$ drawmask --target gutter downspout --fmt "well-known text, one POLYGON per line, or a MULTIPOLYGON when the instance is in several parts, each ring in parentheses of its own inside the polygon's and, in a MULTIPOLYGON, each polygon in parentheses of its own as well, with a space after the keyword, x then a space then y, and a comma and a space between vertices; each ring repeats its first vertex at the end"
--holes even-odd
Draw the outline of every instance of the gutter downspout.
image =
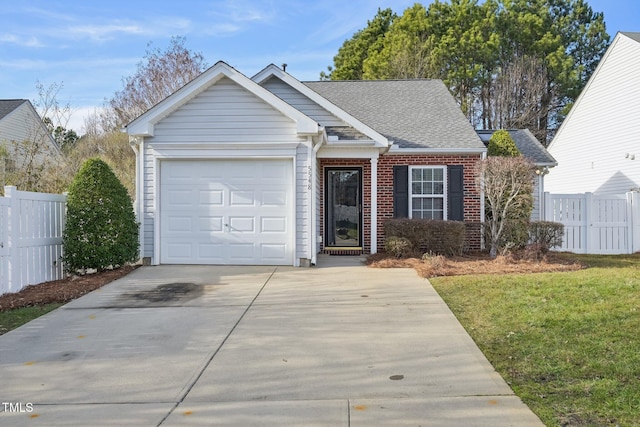
POLYGON ((371 199, 370 203, 371 207, 370 218, 371 223, 370 228, 371 239, 370 244, 370 251, 372 255, 377 253, 377 220, 378 207, 377 198, 378 176, 378 158, 371 158, 370 160, 371 170, 370 195, 371 199))
POLYGON ((311 142, 311 150, 309 150, 309 159, 311 171, 310 183, 311 191, 311 220, 311 249, 311 265, 316 265, 317 261, 318 229, 318 223, 319 219, 317 209, 319 208, 317 205, 318 179, 317 175, 318 171, 317 162, 317 154, 322 145, 326 142, 327 138, 324 126, 319 128, 320 132, 319 139, 315 146, 313 144, 313 138, 310 138, 311 142))
POLYGON ((139 234, 138 238, 139 244, 139 259, 144 260, 145 249, 143 245, 144 225, 144 218, 142 194, 142 165, 143 145, 138 137, 130 136, 129 141, 130 145, 136 156, 135 170, 136 188, 136 199, 134 203, 134 208, 137 221, 139 225, 139 234))
MULTIPOLYGON (((483 229, 485 222, 485 201, 484 184, 482 181, 480 188, 480 211, 481 227, 480 231, 481 249, 485 249, 484 234, 483 229)), ((481 153, 481 160, 483 161, 487 159, 487 151, 481 153)))

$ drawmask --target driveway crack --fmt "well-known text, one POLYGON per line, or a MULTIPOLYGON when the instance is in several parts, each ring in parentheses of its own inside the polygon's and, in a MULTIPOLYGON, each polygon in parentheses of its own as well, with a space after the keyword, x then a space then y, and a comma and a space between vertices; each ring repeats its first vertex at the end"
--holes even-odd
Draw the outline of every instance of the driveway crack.
POLYGON ((175 410, 185 399, 202 376, 206 370, 238 326, 248 312, 252 307, 271 279, 278 269, 276 266, 274 269, 251 301, 228 333, 224 338, 218 347, 211 355, 193 381, 188 386, 182 397, 178 399, 176 403, 162 420, 157 425, 161 426, 175 410))

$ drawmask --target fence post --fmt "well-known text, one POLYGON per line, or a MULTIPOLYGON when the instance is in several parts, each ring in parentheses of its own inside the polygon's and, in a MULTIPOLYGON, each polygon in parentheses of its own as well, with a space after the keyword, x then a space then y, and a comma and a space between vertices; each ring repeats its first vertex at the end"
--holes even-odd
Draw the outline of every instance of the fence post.
POLYGON ((551 211, 550 194, 549 192, 544 192, 543 195, 542 210, 541 208, 542 216, 542 220, 545 221, 554 221, 554 219, 551 211))
POLYGON ((634 253, 640 250, 640 193, 636 192, 627 193, 628 198, 628 202, 630 206, 630 214, 629 221, 631 224, 630 228, 629 243, 630 253, 634 253))
POLYGON ((22 286, 21 281, 21 276, 20 249, 18 244, 19 238, 20 217, 19 212, 19 200, 16 186, 5 186, 4 191, 5 197, 10 201, 8 212, 8 235, 7 242, 9 249, 9 288, 9 292, 15 292, 20 290, 22 286))
POLYGON ((583 227, 586 246, 585 253, 589 254, 593 245, 594 233, 593 228, 591 223, 593 204, 593 197, 592 193, 588 192, 585 195, 585 201, 583 227))

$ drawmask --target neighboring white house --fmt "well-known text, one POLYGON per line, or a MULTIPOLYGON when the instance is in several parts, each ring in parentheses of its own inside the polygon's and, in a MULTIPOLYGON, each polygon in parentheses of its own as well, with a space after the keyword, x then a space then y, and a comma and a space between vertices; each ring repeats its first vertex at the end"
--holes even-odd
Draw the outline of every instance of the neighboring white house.
POLYGON ((545 180, 546 191, 553 193, 572 193, 621 194, 640 187, 640 32, 625 32, 617 34, 549 146, 548 150, 558 163, 545 180))
POLYGON ((0 99, 0 146, 6 148, 10 158, 15 162, 17 167, 20 167, 20 156, 23 155, 21 145, 24 141, 29 141, 39 145, 38 152, 34 158, 37 161, 43 161, 45 156, 56 155, 60 153, 59 149, 54 139, 39 115, 29 100, 23 99, 0 99))

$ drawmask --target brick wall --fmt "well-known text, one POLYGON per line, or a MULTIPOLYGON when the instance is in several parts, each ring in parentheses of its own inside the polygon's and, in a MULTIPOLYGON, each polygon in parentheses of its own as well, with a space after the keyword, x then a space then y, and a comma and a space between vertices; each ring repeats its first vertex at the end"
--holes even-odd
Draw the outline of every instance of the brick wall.
MULTIPOLYGON (((444 166, 453 165, 464 165, 464 221, 469 224, 466 244, 469 249, 475 250, 480 249, 481 244, 479 226, 473 226, 480 223, 481 217, 481 211, 480 194, 476 188, 474 170, 476 162, 480 159, 480 155, 424 155, 409 154, 405 155, 388 155, 380 157, 378 161, 378 185, 377 189, 378 207, 378 227, 377 246, 380 251, 384 248, 384 221, 393 218, 393 166, 398 165, 444 166)), ((325 209, 324 205, 325 191, 324 187, 325 169, 333 167, 358 167, 363 169, 363 253, 370 253, 371 244, 370 240, 371 204, 371 165, 369 159, 320 159, 320 170, 322 174, 320 181, 321 200, 320 207, 320 232, 323 237, 321 248, 324 248, 324 219, 325 209)))
MULTIPOLYGON (((479 224, 481 220, 481 201, 480 194, 476 187, 474 170, 476 163, 481 159, 480 155, 388 155, 380 157, 378 165, 378 248, 384 249, 384 221, 393 218, 393 166, 399 165, 420 166, 439 166, 462 165, 464 169, 464 221, 469 224, 479 224)), ((466 246, 472 250, 478 250, 481 246, 479 227, 469 226, 467 236, 466 246)))

